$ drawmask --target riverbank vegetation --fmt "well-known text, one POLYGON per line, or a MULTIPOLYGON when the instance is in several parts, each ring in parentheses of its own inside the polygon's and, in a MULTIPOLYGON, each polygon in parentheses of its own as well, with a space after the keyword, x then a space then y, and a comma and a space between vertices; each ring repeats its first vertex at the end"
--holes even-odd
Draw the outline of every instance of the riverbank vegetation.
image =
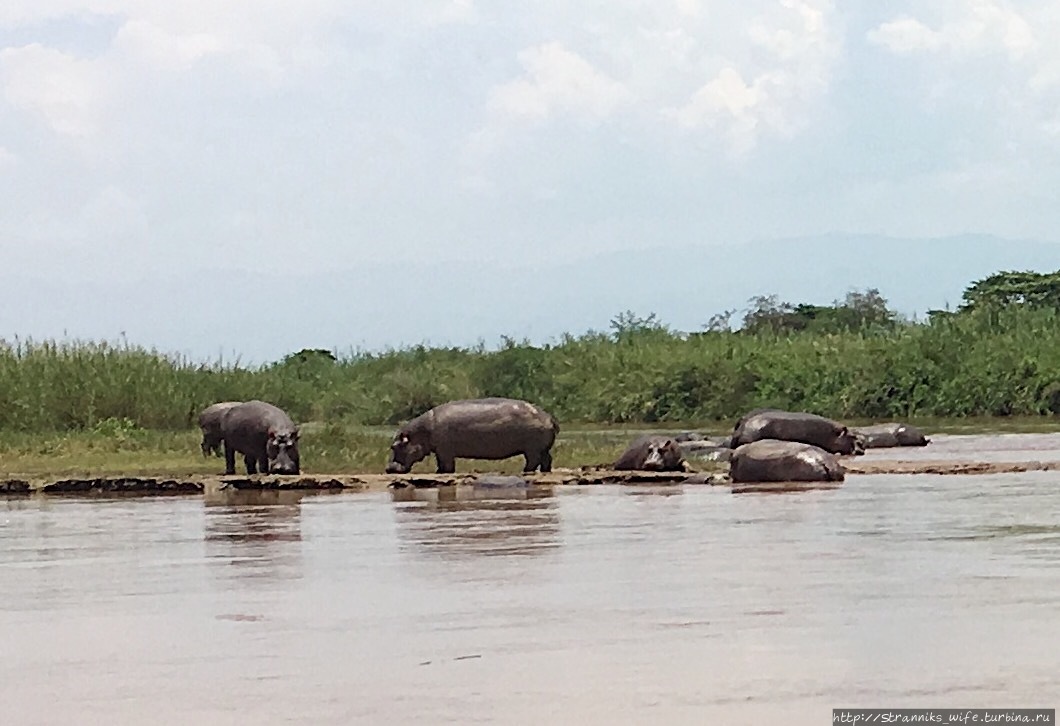
POLYGON ((1029 416, 1060 413, 1060 274, 1002 273, 971 284, 958 311, 934 311, 923 321, 900 319, 877 290, 856 292, 830 306, 792 305, 768 296, 753 298, 738 330, 731 329, 732 311, 713 316, 701 332, 675 332, 653 315, 618 314, 608 330, 567 336, 543 346, 506 338, 497 349, 408 347, 396 350, 342 354, 308 349, 261 367, 194 361, 124 343, 13 340, 0 343, 0 431, 11 433, 94 432, 108 441, 147 435, 151 431, 192 431, 198 411, 214 401, 262 398, 287 409, 297 421, 389 428, 447 400, 481 396, 507 396, 532 400, 554 413, 563 424, 645 424, 729 422, 753 407, 768 406, 811 411, 841 419, 916 419, 926 417, 1029 416))

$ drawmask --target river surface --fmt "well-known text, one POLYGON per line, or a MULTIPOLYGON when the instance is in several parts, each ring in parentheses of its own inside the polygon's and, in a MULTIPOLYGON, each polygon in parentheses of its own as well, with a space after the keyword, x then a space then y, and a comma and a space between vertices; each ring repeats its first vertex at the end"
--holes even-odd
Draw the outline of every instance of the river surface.
MULTIPOLYGON (((315 495, 264 493, 212 497, 0 499, 0 695, 4 724, 478 724, 829 724, 833 707, 1056 707, 1060 678, 1060 472, 988 476, 854 475, 839 489, 785 494, 733 494, 726 488, 689 485, 564 487, 511 493, 512 498, 438 500, 438 492, 315 495)), ((1039 457, 1060 460, 1056 450, 1039 457)))

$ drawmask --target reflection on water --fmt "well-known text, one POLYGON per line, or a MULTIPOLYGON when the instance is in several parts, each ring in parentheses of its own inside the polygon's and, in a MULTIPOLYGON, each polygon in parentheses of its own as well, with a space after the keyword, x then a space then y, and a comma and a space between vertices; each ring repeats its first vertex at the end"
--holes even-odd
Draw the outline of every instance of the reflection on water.
POLYGON ((1060 476, 1051 471, 989 476, 851 476, 840 489, 773 496, 732 495, 725 487, 565 486, 542 494, 468 491, 316 495, 272 492, 205 502, 197 498, 0 500, 0 693, 5 723, 340 724, 359 723, 830 724, 832 707, 1040 706, 1060 690, 1060 654, 1055 647, 1056 615, 1060 610, 1060 476))
POLYGON ((492 556, 537 555, 559 546, 560 525, 558 508, 551 487, 528 489, 476 491, 473 487, 454 486, 428 490, 411 488, 393 490, 392 494, 398 538, 406 547, 442 558, 458 558, 477 555, 492 556))
POLYGON ((225 490, 208 496, 204 500, 204 539, 206 556, 218 564, 231 566, 221 572, 232 576, 269 579, 301 577, 301 502, 305 495, 303 491, 255 490, 225 490))

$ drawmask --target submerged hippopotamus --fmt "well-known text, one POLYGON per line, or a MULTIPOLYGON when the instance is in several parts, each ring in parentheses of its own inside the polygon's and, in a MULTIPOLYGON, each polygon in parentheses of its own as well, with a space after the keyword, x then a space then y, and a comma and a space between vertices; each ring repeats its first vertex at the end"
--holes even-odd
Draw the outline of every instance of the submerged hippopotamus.
POLYGON ((438 473, 454 473, 456 458, 499 460, 522 454, 525 458, 524 471, 531 472, 538 468, 543 472, 551 471, 552 462, 551 449, 559 430, 558 422, 551 414, 526 401, 503 398, 485 398, 454 401, 440 405, 413 419, 399 429, 392 442, 390 459, 386 467, 386 473, 408 473, 413 465, 433 453, 436 460, 438 473))
POLYGON ((213 404, 205 408, 199 415, 198 420, 202 435, 201 449, 205 458, 212 452, 217 456, 221 455, 222 436, 221 425, 224 414, 231 408, 242 402, 236 401, 228 401, 213 404))
POLYGON ((914 446, 926 446, 930 441, 919 428, 903 423, 886 423, 877 425, 869 426, 856 429, 856 433, 862 435, 865 448, 880 448, 914 446))
POLYGON ((741 445, 764 439, 772 439, 810 444, 835 454, 864 454, 863 441, 845 426, 835 421, 813 414, 801 412, 792 412, 768 409, 746 415, 738 423, 731 439, 731 448, 735 449, 741 445))
POLYGON ((234 405, 225 412, 221 424, 227 474, 235 474, 235 452, 243 453, 247 473, 300 474, 300 459, 298 447, 299 431, 297 427, 283 410, 266 402, 255 400, 234 405))
POLYGON ((662 471, 687 471, 691 469, 686 462, 680 447, 671 437, 658 435, 647 435, 635 439, 613 465, 614 470, 662 471))
POLYGON ((844 481, 845 471, 835 455, 819 447, 799 442, 764 439, 741 445, 733 451, 730 464, 730 477, 734 483, 799 481, 844 481))

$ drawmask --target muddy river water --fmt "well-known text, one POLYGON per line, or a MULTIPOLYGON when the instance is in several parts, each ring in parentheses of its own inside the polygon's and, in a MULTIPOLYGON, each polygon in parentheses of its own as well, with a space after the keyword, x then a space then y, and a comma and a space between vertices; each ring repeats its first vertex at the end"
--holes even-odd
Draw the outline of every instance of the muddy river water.
MULTIPOLYGON (((733 494, 727 488, 689 485, 555 487, 498 499, 438 500, 438 492, 353 494, 243 493, 217 497, 0 498, 0 696, 5 724, 399 724, 644 724, 829 724, 833 707, 1056 707, 1060 680, 1060 472, 976 476, 852 475, 840 489, 782 494, 733 494)), ((996 445, 1019 453, 1042 439, 1026 438, 996 445)), ((1060 460, 1060 451, 1038 449, 1035 458, 1060 460)))

